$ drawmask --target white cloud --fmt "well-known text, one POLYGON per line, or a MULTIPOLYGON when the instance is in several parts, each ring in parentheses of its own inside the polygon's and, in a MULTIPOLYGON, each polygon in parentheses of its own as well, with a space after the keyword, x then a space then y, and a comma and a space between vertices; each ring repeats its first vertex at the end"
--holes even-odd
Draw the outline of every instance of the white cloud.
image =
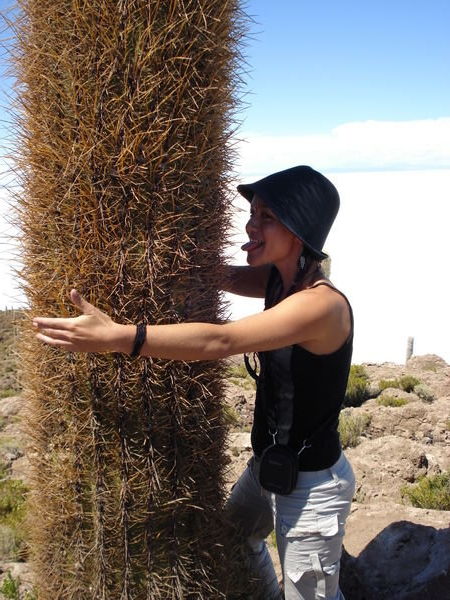
POLYGON ((311 135, 271 136, 244 132, 239 146, 240 162, 238 171, 249 176, 266 174, 298 164, 309 164, 320 170, 339 170, 343 171, 447 168, 450 164, 450 116, 437 119, 397 122, 385 121, 371 121, 347 123, 336 127, 328 133, 311 135))

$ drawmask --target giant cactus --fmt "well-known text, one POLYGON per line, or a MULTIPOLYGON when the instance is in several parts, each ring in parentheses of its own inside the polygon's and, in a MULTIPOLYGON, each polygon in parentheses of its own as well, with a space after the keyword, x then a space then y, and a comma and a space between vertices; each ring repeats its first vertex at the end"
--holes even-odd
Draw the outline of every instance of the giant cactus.
MULTIPOLYGON (((239 80, 240 43, 246 23, 236 0, 21 0, 14 62, 19 86, 17 120, 19 135, 17 162, 22 184, 17 200, 23 251, 23 285, 29 301, 30 316, 76 314, 66 298, 72 284, 119 322, 171 323, 181 321, 220 321, 224 315, 218 284, 230 215, 228 193, 232 155, 231 143, 239 80)), ((22 355, 34 476, 30 505, 30 543, 40 600, 214 599, 229 596, 234 566, 224 547, 224 527, 219 514, 224 501, 225 425, 221 410, 223 365, 214 361, 189 363, 130 358, 124 355, 69 355, 38 345, 26 327, 23 333, 22 355)))

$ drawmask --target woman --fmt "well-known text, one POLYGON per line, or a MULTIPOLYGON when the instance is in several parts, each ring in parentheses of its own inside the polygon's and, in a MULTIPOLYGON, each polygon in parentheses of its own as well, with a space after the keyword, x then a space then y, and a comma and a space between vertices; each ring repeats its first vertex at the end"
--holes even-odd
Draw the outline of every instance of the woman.
POLYGON ((122 352, 136 355, 185 360, 209 360, 241 353, 257 353, 260 363, 252 439, 254 457, 232 491, 227 507, 230 517, 246 534, 252 563, 265 587, 264 599, 283 598, 264 540, 274 526, 283 574, 285 600, 343 599, 338 583, 340 558, 344 528, 354 490, 354 474, 341 450, 337 428, 340 407, 344 397, 352 352, 353 321, 351 308, 346 298, 324 276, 319 264, 326 256, 321 250, 339 207, 339 197, 335 188, 323 175, 306 166, 299 166, 269 176, 253 184, 238 186, 238 190, 250 203, 250 218, 245 229, 251 239, 241 248, 247 252, 248 267, 229 267, 229 277, 224 289, 238 294, 265 298, 266 307, 263 313, 225 324, 192 323, 146 326, 120 325, 71 290, 71 300, 84 314, 75 318, 35 318, 33 324, 38 330, 37 337, 45 343, 72 352, 122 352), (281 452, 273 459, 273 448, 281 452), (284 473, 289 473, 289 483, 284 480, 284 473))

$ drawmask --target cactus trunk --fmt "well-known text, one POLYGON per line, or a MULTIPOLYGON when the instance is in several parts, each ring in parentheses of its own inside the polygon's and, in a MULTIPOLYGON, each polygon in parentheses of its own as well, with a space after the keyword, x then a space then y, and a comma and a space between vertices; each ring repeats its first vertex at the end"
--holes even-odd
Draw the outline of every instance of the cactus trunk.
MULTIPOLYGON (((232 155, 230 143, 237 100, 239 51, 245 20, 235 0, 20 0, 21 14, 16 24, 17 39, 15 63, 19 85, 19 145, 17 157, 22 186, 17 200, 23 247, 23 285, 29 301, 31 315, 76 315, 66 295, 72 285, 119 323, 175 323, 181 321, 220 321, 224 315, 218 284, 230 215, 228 192, 232 155)), ((221 409, 223 398, 223 363, 207 361, 190 363, 130 358, 124 355, 69 355, 38 344, 26 327, 23 332, 22 357, 34 478, 30 504, 30 547, 41 600, 207 599, 227 597, 237 568, 226 548, 226 529, 221 516, 224 497, 225 441, 226 429, 221 409)))

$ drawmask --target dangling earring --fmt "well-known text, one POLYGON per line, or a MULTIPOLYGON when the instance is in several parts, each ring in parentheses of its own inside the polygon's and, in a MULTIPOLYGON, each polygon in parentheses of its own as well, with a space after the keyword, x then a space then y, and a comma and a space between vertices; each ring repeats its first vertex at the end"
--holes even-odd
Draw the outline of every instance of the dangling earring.
POLYGON ((300 257, 299 264, 300 270, 304 270, 305 266, 306 260, 304 256, 305 255, 301 255, 300 257))

